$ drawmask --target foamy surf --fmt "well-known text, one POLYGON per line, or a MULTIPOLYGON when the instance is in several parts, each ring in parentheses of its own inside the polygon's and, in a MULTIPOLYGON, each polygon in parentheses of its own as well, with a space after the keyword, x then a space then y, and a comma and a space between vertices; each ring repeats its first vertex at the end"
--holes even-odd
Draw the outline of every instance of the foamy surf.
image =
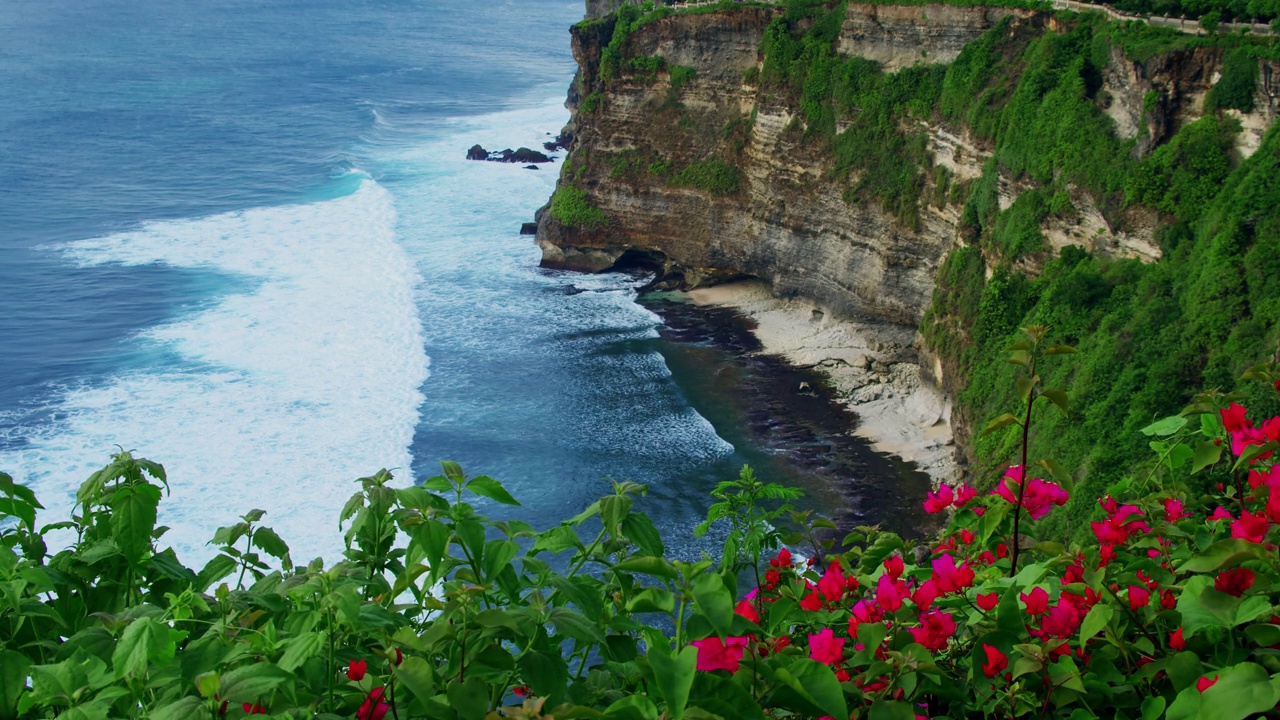
POLYGON ((79 484, 117 445, 165 464, 174 492, 162 504, 160 522, 173 527, 165 538, 188 563, 207 558, 213 551, 205 545, 215 529, 255 506, 268 511, 265 521, 286 537, 299 563, 317 556, 336 561, 341 549, 336 524, 340 507, 356 488, 352 481, 383 467, 400 468, 401 481, 409 482, 410 450, 428 367, 414 295, 421 278, 396 240, 396 214, 390 193, 366 177, 354 193, 322 202, 256 209, 192 220, 149 223, 137 230, 74 243, 62 250, 78 264, 164 265, 210 269, 246 280, 249 290, 222 297, 212 305, 143 332, 136 344, 150 346, 169 361, 118 374, 102 386, 68 390, 54 409, 59 420, 38 431, 21 450, 0 455, 0 464, 36 487, 52 518, 63 517, 79 484))

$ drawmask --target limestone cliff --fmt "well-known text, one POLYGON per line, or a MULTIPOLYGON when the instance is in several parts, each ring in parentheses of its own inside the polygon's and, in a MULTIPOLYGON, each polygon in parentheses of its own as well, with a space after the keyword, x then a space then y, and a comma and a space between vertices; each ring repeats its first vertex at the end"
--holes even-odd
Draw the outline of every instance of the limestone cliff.
MULTIPOLYGON (((975 140, 967 127, 932 117, 907 130, 919 133, 927 145, 918 210, 906 216, 854 191, 862 171, 836 172, 829 144, 816 140, 793 96, 761 87, 762 42, 782 7, 747 7, 724 12, 673 15, 637 26, 622 47, 623 57, 646 60, 621 71, 601 72, 614 27, 612 16, 573 28, 573 51, 581 69, 570 94, 572 146, 559 184, 575 201, 597 213, 584 222, 547 209, 539 213, 537 238, 546 267, 590 271, 638 267, 654 270, 661 286, 693 289, 742 278, 763 279, 776 297, 806 300, 830 317, 895 327, 888 362, 919 362, 918 347, 902 346, 902 331, 915 332, 930 303, 940 265, 952 247, 964 242, 963 194, 991 168, 992 142, 975 140)), ((846 9, 833 46, 840 55, 866 57, 890 73, 921 64, 951 63, 968 45, 999 25, 1009 44, 1030 43, 1060 22, 1047 13, 988 7, 851 5, 846 9)), ((1222 51, 1212 48, 1178 50, 1135 62, 1113 47, 1092 98, 1136 157, 1149 152, 1201 113, 1205 94, 1220 75, 1222 51)), ((1154 235, 1159 213, 1139 205, 1128 206, 1080 187, 1066 187, 1072 211, 1045 216, 1040 226, 1046 250, 1017 259, 1018 266, 1033 273, 1054 251, 1073 244, 1099 254, 1155 261, 1162 255, 1154 235)), ((1245 127, 1236 140, 1241 157, 1251 153, 1277 113, 1277 65, 1261 61, 1253 112, 1235 114, 1245 127)), ((998 208, 1006 209, 1038 183, 998 171, 998 208)), ((919 364, 946 386, 948 358, 927 357, 919 364)), ((836 118, 835 133, 843 132, 850 119, 836 118)))

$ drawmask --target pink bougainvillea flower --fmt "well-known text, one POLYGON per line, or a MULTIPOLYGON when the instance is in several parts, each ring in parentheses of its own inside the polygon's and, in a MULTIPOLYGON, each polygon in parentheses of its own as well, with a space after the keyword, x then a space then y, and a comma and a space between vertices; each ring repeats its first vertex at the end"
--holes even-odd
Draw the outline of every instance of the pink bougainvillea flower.
POLYGON ((1130 609, 1135 611, 1148 605, 1150 601, 1150 591, 1146 588, 1141 586, 1133 585, 1129 587, 1128 597, 1130 609))
POLYGON ((1207 677, 1202 677, 1197 680, 1196 685, 1197 690, 1202 693, 1218 682, 1220 676, 1216 675, 1211 680, 1207 677))
POLYGON ((887 574, 880 576, 876 586, 875 597, 877 605, 885 612, 894 612, 901 608, 904 601, 909 595, 907 583, 903 580, 895 580, 887 574))
MULTIPOLYGON (((1033 520, 1038 520, 1048 513, 1054 506, 1064 505, 1069 499, 1069 494, 1056 484, 1036 478, 1032 478, 1027 481, 1023 499, 1023 508, 1033 520)), ((1020 466, 1013 466, 1006 474, 993 493, 1001 497, 1012 504, 1017 504, 1017 487, 1021 480, 1023 473, 1020 466)))
POLYGON ((1214 588, 1220 591, 1237 597, 1241 596, 1252 587, 1255 580, 1255 572, 1246 568, 1236 568, 1223 571, 1215 578, 1214 588))
POLYGON ((838 681, 842 683, 849 682, 851 676, 847 670, 841 668, 835 672, 835 676, 838 681))
POLYGON ((735 613, 754 623, 759 624, 760 620, 759 614, 751 601, 747 600, 741 600, 735 607, 735 613))
POLYGON ((886 572, 892 580, 896 580, 900 578, 905 571, 905 567, 903 559, 900 555, 895 554, 886 559, 883 564, 886 572))
POLYGON ((696 670, 708 672, 718 670, 726 670, 731 673, 736 673, 748 641, 747 637, 727 637, 722 641, 717 635, 689 643, 698 649, 696 665, 696 670))
POLYGON ((1084 616, 1088 608, 1087 602, 1077 603, 1070 600, 1075 597, 1083 602, 1084 598, 1067 593, 1063 593, 1061 600, 1047 611, 1043 617, 1039 634, 1042 639, 1055 638, 1066 639, 1072 637, 1078 631, 1084 616))
POLYGON ((989 593, 979 593, 976 597, 976 602, 979 608, 988 612, 995 609, 999 602, 999 597, 997 593, 993 592, 989 593))
MULTIPOLYGON (((262 714, 268 714, 265 708, 259 704, 249 703, 245 702, 242 706, 243 711, 247 714, 251 715, 262 714)), ((362 717, 361 720, 365 720, 362 717)))
POLYGON ((954 507, 961 508, 966 505, 977 496, 977 490, 967 483, 963 483, 960 487, 956 489, 955 496, 953 503, 954 507))
POLYGON ((965 528, 961 530, 960 535, 961 542, 966 545, 970 545, 975 541, 975 536, 969 529, 965 528))
POLYGON ((356 716, 357 720, 383 720, 389 711, 391 706, 381 700, 384 688, 380 687, 374 689, 365 699, 363 703, 357 711, 356 716))
POLYGON ((350 660, 346 675, 352 681, 358 682, 364 678, 367 672, 367 661, 362 660, 350 660))
POLYGON ((1237 403, 1232 402, 1228 408, 1222 409, 1220 412, 1224 427, 1228 433, 1234 434, 1252 426, 1252 422, 1246 418, 1246 409, 1237 403))
POLYGON ((1177 603, 1177 597, 1172 590, 1166 590, 1161 592, 1160 599, 1160 605, 1163 610, 1171 610, 1175 608, 1177 603))
POLYGON ((1280 523, 1280 489, 1272 488, 1265 507, 1265 515, 1273 522, 1280 523))
POLYGON ((1048 593, 1042 588, 1036 587, 1029 593, 1021 593, 1020 598, 1025 605, 1029 615, 1036 616, 1043 614, 1047 611, 1049 599, 1048 593))
POLYGON ((939 592, 943 594, 949 594, 961 592, 972 585, 975 575, 974 571, 965 564, 957 567, 954 558, 949 554, 944 554, 931 562, 934 573, 933 579, 939 592))
POLYGON ((827 602, 834 603, 842 598, 846 589, 846 582, 838 559, 833 559, 827 567, 823 576, 818 583, 818 590, 827 602))
MULTIPOLYGON (((1238 456, 1242 455, 1246 448, 1252 445, 1262 445, 1266 444, 1267 440, 1265 433, 1260 429, 1252 428, 1248 428, 1232 434, 1232 451, 1234 455, 1238 456)), ((1270 458, 1273 452, 1266 452, 1254 458, 1253 462, 1270 458)))
POLYGON ((1173 498, 1164 500, 1165 522, 1173 523, 1190 516, 1189 513, 1185 512, 1184 505, 1181 501, 1173 498))
POLYGON ((1144 513, 1137 507, 1133 505, 1114 506, 1114 502, 1108 509, 1108 518, 1104 521, 1091 523, 1092 530, 1099 543, 1106 544, 1123 544, 1136 534, 1150 532, 1150 528, 1142 518, 1144 513))
POLYGON ((835 637, 830 628, 824 628, 820 633, 808 635, 810 651, 809 655, 811 659, 824 664, 833 665, 840 663, 843 658, 843 646, 847 640, 835 637))
POLYGON ((983 643, 983 649, 986 656, 986 661, 982 666, 983 673, 988 678, 994 678, 1008 667, 1008 657, 996 647, 983 643))
POLYGON ((1229 520, 1234 520, 1234 516, 1221 505, 1216 508, 1214 512, 1209 515, 1207 519, 1208 521, 1229 520))
POLYGON ((1280 415, 1269 419, 1263 423, 1262 428, 1263 435, 1268 442, 1280 442, 1280 415))
POLYGON ((822 607, 822 600, 817 592, 812 592, 803 598, 799 604, 802 609, 807 611, 814 612, 820 610, 822 607))
POLYGON ((928 609, 936 598, 941 594, 935 581, 931 579, 925 582, 912 593, 912 599, 918 609, 922 611, 928 609))
POLYGON ((930 610, 920 616, 920 627, 910 628, 909 631, 916 642, 931 651, 939 651, 945 649, 950 638, 955 634, 956 628, 952 615, 934 610, 930 610))
POLYGON ((954 502, 955 498, 952 488, 948 485, 939 485, 938 491, 928 491, 927 498, 923 503, 924 510, 928 513, 932 514, 941 512, 947 509, 954 502))
POLYGON ((1186 643, 1183 635, 1184 629, 1180 627, 1169 635, 1169 647, 1175 651, 1180 651, 1186 649, 1186 643))
POLYGON ((1231 524, 1232 537, 1242 539, 1255 543, 1261 543, 1264 539, 1270 524, 1270 520, 1265 515, 1252 513, 1246 510, 1242 514, 1241 518, 1231 524))
POLYGON ((866 623, 879 623, 883 618, 883 611, 881 606, 866 599, 863 599, 854 604, 851 610, 851 616, 849 620, 848 631, 850 636, 856 638, 859 625, 866 623))

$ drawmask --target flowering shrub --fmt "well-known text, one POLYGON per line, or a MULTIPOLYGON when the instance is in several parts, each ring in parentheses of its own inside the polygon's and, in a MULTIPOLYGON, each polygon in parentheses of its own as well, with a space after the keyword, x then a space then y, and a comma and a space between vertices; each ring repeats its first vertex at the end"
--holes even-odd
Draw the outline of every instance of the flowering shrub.
MULTIPOLYGON (((1040 398, 1065 408, 1066 393, 1038 386, 1037 363, 1071 349, 1042 345, 1043 330, 1032 328, 1011 358, 1024 368, 1022 418, 997 417, 989 431, 1019 428, 1024 456, 985 494, 968 485, 937 488, 924 503, 930 512, 951 514, 946 531, 929 547, 914 549, 892 534, 860 527, 833 553, 812 531, 831 524, 792 512, 799 533, 785 537, 780 528, 791 492, 744 475, 717 488, 712 515, 732 525, 720 560, 672 561, 651 521, 632 507, 644 488, 624 482, 572 520, 541 532, 520 521, 493 522, 473 502, 517 503, 496 480, 467 476, 453 463, 419 487, 393 488, 385 471, 364 479, 342 514, 347 552, 336 566, 294 566, 287 545, 252 512, 214 535, 218 556, 197 571, 157 544, 156 509, 167 484, 163 467, 122 453, 82 485, 73 519, 52 527, 73 530, 76 542, 50 556, 34 493, 0 475, 0 718, 207 718, 240 717, 480 720, 484 718, 734 719, 739 718, 1105 717, 1233 720, 1280 715, 1280 622, 1274 599, 1280 574, 1275 542, 1280 518, 1280 418, 1257 418, 1229 397, 1204 396, 1180 415, 1147 426, 1159 465, 1144 478, 1117 483, 1099 500, 1092 545, 1068 548, 1034 530, 1073 493, 1072 477, 1050 459, 1026 458, 1028 426, 1040 398), (1203 494, 1186 482, 1211 467, 1234 478, 1203 494), (804 561, 779 542, 813 547, 804 561)), ((1260 367, 1252 375, 1275 384, 1278 368, 1260 367)))

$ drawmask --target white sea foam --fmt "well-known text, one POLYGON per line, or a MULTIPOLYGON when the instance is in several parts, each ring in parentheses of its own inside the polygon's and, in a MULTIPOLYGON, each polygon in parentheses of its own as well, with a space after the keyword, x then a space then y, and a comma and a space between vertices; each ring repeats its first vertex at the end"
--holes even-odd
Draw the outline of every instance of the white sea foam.
POLYGON ((209 269, 249 279, 248 291, 223 297, 208 307, 145 331, 136 341, 168 354, 175 361, 119 374, 106 384, 67 391, 56 411, 61 419, 30 438, 26 448, 0 456, 0 466, 14 468, 37 488, 54 518, 64 513, 79 482, 117 445, 164 463, 172 481, 173 495, 162 503, 161 522, 173 527, 166 539, 191 563, 211 554, 205 545, 214 529, 255 506, 267 511, 265 522, 282 532, 300 563, 320 554, 335 561, 340 551, 336 522, 339 509, 356 487, 351 481, 383 467, 400 467, 407 482, 411 444, 428 367, 413 293, 421 278, 395 239, 396 215, 389 192, 367 178, 352 195, 316 203, 256 209, 193 220, 149 223, 138 230, 75 243, 63 250, 79 264, 165 265, 209 269))

